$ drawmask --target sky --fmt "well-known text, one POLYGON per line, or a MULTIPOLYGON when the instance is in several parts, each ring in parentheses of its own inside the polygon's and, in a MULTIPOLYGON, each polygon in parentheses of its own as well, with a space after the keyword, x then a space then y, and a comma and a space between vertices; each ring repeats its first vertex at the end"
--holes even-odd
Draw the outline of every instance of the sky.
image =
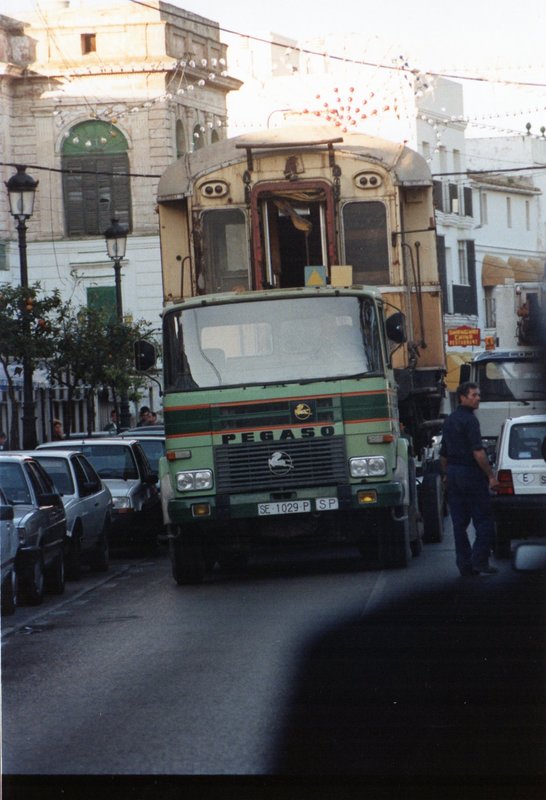
MULTIPOLYGON (((433 71, 449 75, 469 76, 480 80, 465 81, 465 110, 471 114, 481 109, 507 111, 511 116, 501 124, 523 130, 526 118, 532 119, 535 133, 546 123, 546 48, 543 41, 546 28, 546 0, 461 0, 440 4, 425 0, 335 0, 332 8, 323 0, 272 0, 265 2, 248 0, 170 0, 173 5, 219 22, 221 28, 227 31, 268 37, 273 32, 299 40, 334 33, 361 33, 364 44, 363 60, 373 51, 373 59, 389 63, 401 55, 412 68, 422 72, 433 71), (512 86, 512 80, 541 86, 512 86)), ((36 0, 0 0, 0 12, 20 18, 25 10, 34 6, 36 0)), ((72 4, 95 5, 117 5, 120 0, 72 0, 72 4)), ((51 0, 37 0, 43 5, 51 0)))

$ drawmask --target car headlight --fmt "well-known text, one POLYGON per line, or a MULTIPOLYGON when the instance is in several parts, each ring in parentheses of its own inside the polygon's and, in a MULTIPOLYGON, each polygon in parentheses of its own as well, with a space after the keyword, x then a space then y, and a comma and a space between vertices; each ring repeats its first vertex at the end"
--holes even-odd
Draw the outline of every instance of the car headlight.
POLYGON ((196 471, 187 471, 176 473, 176 484, 177 490, 181 492, 206 490, 213 488, 213 474, 211 470, 200 470, 196 471))
POLYGON ((112 501, 114 510, 122 510, 131 508, 131 499, 128 497, 113 497, 112 501))
POLYGON ((349 462, 351 477, 355 478, 370 477, 379 477, 387 474, 386 461, 383 456, 370 456, 368 457, 363 457, 351 458, 349 462))

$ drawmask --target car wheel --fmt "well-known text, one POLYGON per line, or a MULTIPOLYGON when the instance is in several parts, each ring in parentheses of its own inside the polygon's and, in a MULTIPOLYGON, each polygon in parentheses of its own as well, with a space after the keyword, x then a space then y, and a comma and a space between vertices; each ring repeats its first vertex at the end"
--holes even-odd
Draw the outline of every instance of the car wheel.
POLYGON ((6 577, 2 585, 1 594, 1 610, 2 616, 8 616, 13 614, 16 610, 18 597, 18 581, 15 569, 11 569, 10 573, 6 577))
POLYGON ((55 559, 52 565, 48 569, 46 573, 46 589, 49 593, 59 595, 64 593, 65 587, 65 576, 64 553, 62 549, 55 559))
POLYGON ((497 523, 496 526, 494 549, 495 557, 499 559, 507 559, 511 558, 511 528, 501 523, 497 523))
POLYGON ((107 528, 106 524, 104 529, 94 551, 90 557, 90 565, 92 570, 100 572, 106 572, 109 568, 109 546, 107 532, 107 528))
POLYGON ((67 549, 66 556, 65 570, 67 578, 73 580, 79 579, 81 575, 81 534, 78 528, 76 529, 71 538, 67 549))
POLYGON ((32 555, 31 562, 27 565, 22 583, 22 594, 25 602, 30 605, 39 605, 42 603, 44 594, 44 574, 43 559, 40 551, 32 555))

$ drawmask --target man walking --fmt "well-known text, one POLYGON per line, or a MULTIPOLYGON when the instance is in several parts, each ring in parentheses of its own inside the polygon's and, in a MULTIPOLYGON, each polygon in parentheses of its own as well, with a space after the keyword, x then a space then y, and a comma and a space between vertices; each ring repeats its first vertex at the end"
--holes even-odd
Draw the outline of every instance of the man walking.
POLYGON ((494 525, 490 492, 498 486, 482 443, 479 421, 474 414, 480 403, 480 394, 478 384, 471 382, 466 382, 459 385, 456 390, 458 407, 446 420, 443 427, 440 460, 442 474, 447 476, 447 489, 448 503, 453 525, 456 553, 456 563, 462 576, 497 573, 497 569, 489 565, 489 557, 494 539, 494 525), (475 539, 472 546, 466 529, 472 520, 475 531, 475 539))

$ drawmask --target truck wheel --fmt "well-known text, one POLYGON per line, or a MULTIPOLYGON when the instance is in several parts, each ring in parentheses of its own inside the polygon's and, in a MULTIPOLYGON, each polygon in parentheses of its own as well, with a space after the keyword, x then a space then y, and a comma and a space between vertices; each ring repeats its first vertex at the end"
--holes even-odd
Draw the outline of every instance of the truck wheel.
POLYGON ((16 571, 12 568, 2 584, 1 591, 1 610, 2 616, 8 616, 13 614, 16 610, 18 597, 18 581, 16 571))
POLYGON ((59 595, 64 593, 65 587, 65 577, 64 554, 63 550, 61 550, 55 559, 52 565, 46 572, 46 590, 53 594, 59 595))
POLYGON ((407 568, 412 556, 410 542, 410 523, 408 507, 402 507, 400 516, 407 517, 401 521, 397 521, 389 514, 383 533, 379 537, 379 560, 381 568, 407 568))
POLYGON ((205 560, 201 546, 184 542, 170 540, 170 552, 173 577, 178 585, 195 585, 202 582, 205 574, 205 560))
POLYGON ((505 524, 500 523, 496 523, 496 527, 494 547, 494 553, 496 558, 501 559, 511 559, 511 528, 505 524))
POLYGON ((25 602, 30 605, 39 605, 43 602, 44 590, 44 572, 43 561, 41 552, 33 554, 31 563, 26 566, 24 577, 22 581, 22 594, 25 602))
POLYGON ((443 537, 444 501, 444 494, 441 476, 437 474, 426 474, 423 478, 421 489, 421 502, 423 525, 423 538, 426 543, 437 543, 442 541, 443 537))

